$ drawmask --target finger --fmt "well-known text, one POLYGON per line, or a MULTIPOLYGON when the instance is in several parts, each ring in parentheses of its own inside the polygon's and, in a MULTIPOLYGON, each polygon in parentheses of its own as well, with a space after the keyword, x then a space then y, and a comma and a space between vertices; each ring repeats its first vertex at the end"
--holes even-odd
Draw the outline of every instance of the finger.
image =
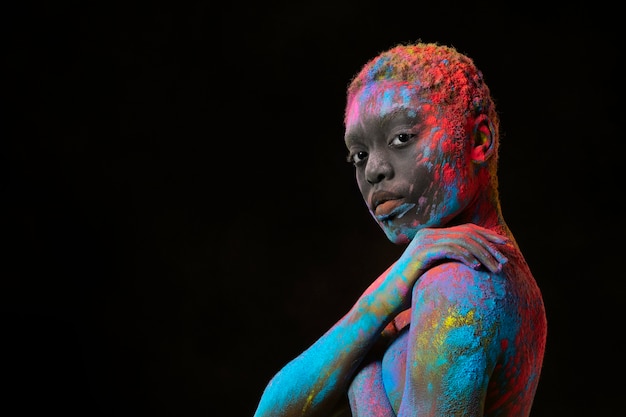
POLYGON ((489 245, 485 246, 479 243, 472 249, 474 254, 481 264, 485 266, 489 270, 494 273, 498 273, 502 270, 503 266, 508 260, 498 250, 493 248, 489 245))
POLYGON ((508 258, 499 250, 497 246, 490 242, 483 242, 482 244, 497 261, 499 265, 498 272, 501 270, 502 266, 508 262, 508 258))
POLYGON ((470 239, 459 239, 458 242, 459 246, 472 255, 483 265, 492 272, 496 273, 501 271, 504 264, 507 260, 501 252, 482 237, 474 234, 470 234, 470 239))
POLYGON ((465 247, 461 245, 455 244, 450 244, 449 248, 446 252, 445 258, 458 261, 473 269, 478 269, 482 264, 478 257, 470 250, 465 247))
POLYGON ((499 234, 493 231, 487 229, 487 230, 484 231, 484 236, 489 240, 494 243, 501 244, 505 244, 509 242, 509 241, 508 237, 499 234))
MULTIPOLYGON (((498 263, 489 262, 489 269, 493 272, 499 272, 502 268, 502 266, 508 262, 508 258, 492 243, 508 242, 507 238, 500 235, 487 229, 481 228, 481 230, 476 233, 469 233, 469 235, 474 242, 480 246, 481 258, 480 256, 481 262, 485 262, 487 260, 485 250, 490 254, 489 260, 492 256, 498 263), (497 267, 497 269, 492 269, 497 267)), ((484 266, 488 266, 486 262, 484 266)))

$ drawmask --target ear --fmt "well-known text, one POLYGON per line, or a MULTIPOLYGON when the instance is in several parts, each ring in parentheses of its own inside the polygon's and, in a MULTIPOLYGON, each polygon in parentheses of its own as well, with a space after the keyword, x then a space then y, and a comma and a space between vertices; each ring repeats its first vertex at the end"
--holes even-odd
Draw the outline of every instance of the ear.
POLYGON ((486 115, 480 115, 476 120, 472 132, 472 147, 471 154, 472 162, 479 164, 484 163, 492 156, 495 150, 495 135, 496 133, 493 125, 486 115))

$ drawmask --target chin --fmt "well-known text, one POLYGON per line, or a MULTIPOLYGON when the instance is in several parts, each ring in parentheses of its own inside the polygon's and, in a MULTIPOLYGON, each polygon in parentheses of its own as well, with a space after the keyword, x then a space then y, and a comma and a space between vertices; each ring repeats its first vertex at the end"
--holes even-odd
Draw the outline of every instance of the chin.
POLYGON ((408 229, 404 227, 391 227, 388 225, 384 225, 382 224, 380 225, 389 241, 397 245, 404 245, 409 243, 414 237, 417 232, 417 229, 408 229))

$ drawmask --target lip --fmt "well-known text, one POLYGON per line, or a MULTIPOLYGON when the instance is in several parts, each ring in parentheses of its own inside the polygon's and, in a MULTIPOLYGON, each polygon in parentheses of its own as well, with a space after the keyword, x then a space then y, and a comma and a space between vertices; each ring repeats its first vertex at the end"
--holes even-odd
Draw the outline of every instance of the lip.
POLYGON ((387 200, 381 203, 376 206, 375 213, 377 217, 383 216, 387 217, 388 216, 395 211, 398 207, 402 205, 402 200, 398 199, 393 200, 387 200))
POLYGON ((390 221, 394 218, 400 218, 415 206, 415 204, 406 202, 405 198, 397 194, 385 191, 378 191, 373 193, 370 199, 370 206, 373 213, 378 220, 382 222, 390 221))
POLYGON ((388 201, 395 200, 402 200, 402 196, 388 191, 384 191, 380 190, 382 191, 377 191, 373 193, 370 197, 370 202, 369 200, 371 210, 375 212, 378 206, 388 201))
POLYGON ((381 215, 389 212, 395 208, 403 202, 403 197, 397 194, 386 191, 376 191, 371 195, 370 200, 370 207, 373 212, 377 215, 381 215))
POLYGON ((390 221, 395 218, 400 218, 402 217, 413 208, 415 207, 415 203, 406 203, 401 200, 390 200, 378 206, 375 213, 376 217, 379 221, 390 221))

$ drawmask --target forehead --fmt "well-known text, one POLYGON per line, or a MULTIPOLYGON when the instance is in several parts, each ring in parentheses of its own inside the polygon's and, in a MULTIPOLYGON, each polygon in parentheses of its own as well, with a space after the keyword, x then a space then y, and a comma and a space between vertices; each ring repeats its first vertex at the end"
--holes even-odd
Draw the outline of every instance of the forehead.
POLYGON ((419 113, 423 113, 427 109, 431 109, 431 104, 428 95, 425 90, 414 84, 405 82, 389 81, 381 81, 367 84, 350 97, 346 106, 345 121, 346 128, 349 130, 353 126, 359 123, 360 118, 367 116, 383 119, 389 116, 400 112, 405 114, 411 118, 417 117, 419 113))

